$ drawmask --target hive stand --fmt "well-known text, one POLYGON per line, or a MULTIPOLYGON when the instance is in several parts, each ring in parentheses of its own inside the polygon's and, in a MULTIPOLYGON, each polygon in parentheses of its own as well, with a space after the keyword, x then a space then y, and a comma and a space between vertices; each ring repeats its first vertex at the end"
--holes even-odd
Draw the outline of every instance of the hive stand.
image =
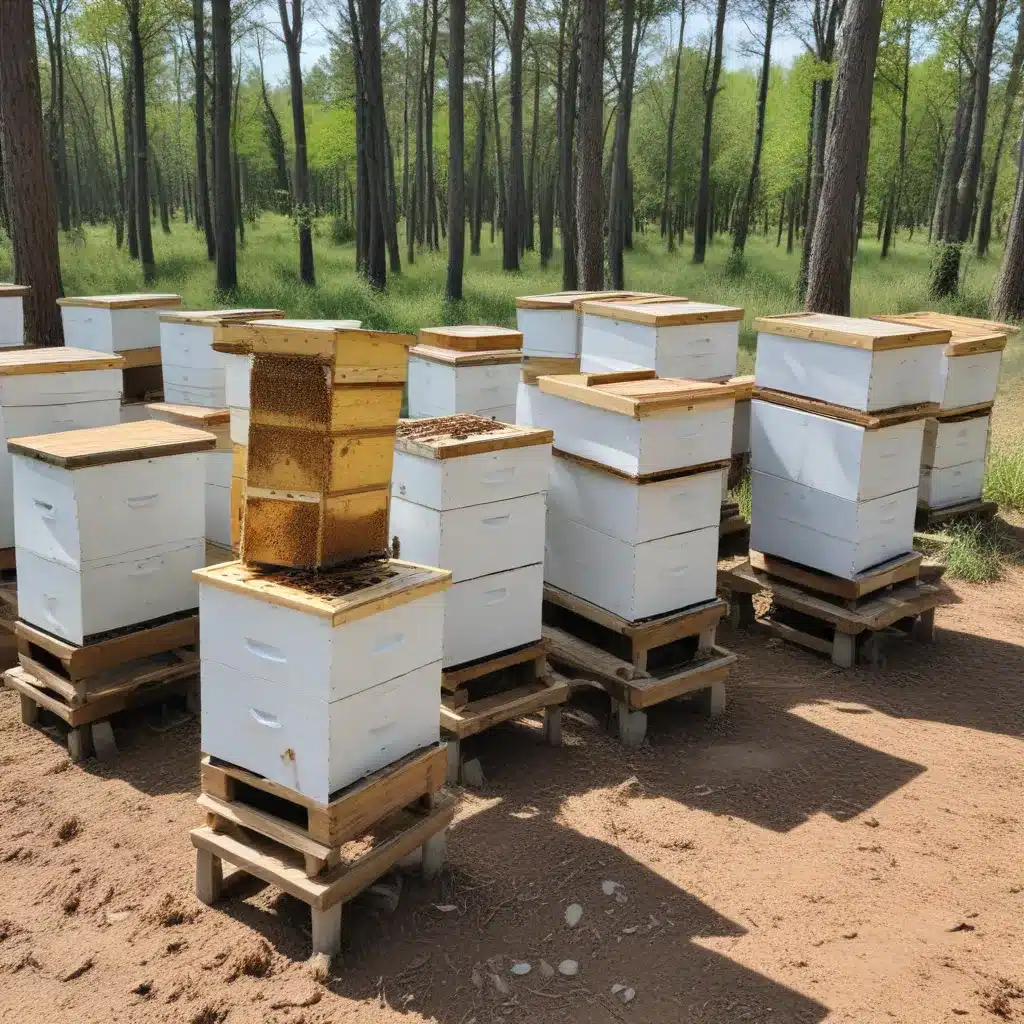
POLYGON ((224 861, 310 905, 313 953, 339 954, 343 903, 355 897, 419 847, 424 878, 436 877, 444 863, 446 829, 454 816, 455 800, 443 790, 446 761, 445 749, 437 745, 417 751, 337 793, 328 804, 321 804, 242 769, 205 757, 201 767, 202 792, 198 802, 207 815, 207 824, 190 832, 196 852, 196 896, 209 906, 221 898, 224 861))
POLYGON ((715 644, 716 627, 726 610, 726 603, 719 599, 640 622, 630 622, 555 587, 545 585, 544 636, 549 645, 549 659, 575 677, 596 683, 608 692, 616 715, 619 738, 628 747, 640 746, 646 734, 648 708, 678 697, 698 695, 708 716, 717 717, 725 710, 725 677, 737 656, 715 644))
POLYGON ((461 741, 499 724, 539 712, 543 715, 545 740, 553 746, 561 746, 561 710, 569 695, 568 683, 549 669, 546 660, 547 642, 540 641, 447 670, 442 674, 441 726, 448 739, 447 780, 452 783, 459 781, 462 766, 461 741))
POLYGON ((719 526, 719 545, 720 551, 736 551, 741 548, 745 551, 749 538, 750 525, 740 512, 739 504, 735 502, 724 502, 721 507, 721 518, 719 526))
POLYGON ((0 669, 5 669, 18 664, 17 645, 14 634, 15 624, 18 618, 17 585, 14 570, 0 570, 0 669))
POLYGON ((3 673, 6 685, 20 694, 22 722, 30 726, 38 723, 41 709, 54 714, 69 727, 67 738, 70 759, 77 762, 88 756, 93 748, 106 759, 117 755, 108 718, 119 711, 184 693, 191 711, 198 707, 198 659, 193 646, 198 642, 199 616, 193 614, 115 634, 84 646, 76 646, 18 620, 15 627, 20 666, 3 673))
POLYGON ((850 668, 863 658, 876 666, 883 664, 882 635, 890 626, 925 643, 934 642, 934 613, 941 597, 938 587, 920 581, 922 555, 913 552, 877 566, 848 581, 761 552, 751 551, 749 561, 719 574, 719 586, 731 593, 733 601, 745 608, 734 621, 744 625, 755 621, 752 602, 754 593, 768 591, 773 602, 768 614, 755 620, 780 638, 829 655, 836 666, 850 668))
POLYGON ((931 508, 922 505, 918 506, 915 526, 917 530, 927 532, 954 522, 972 521, 976 522, 994 517, 998 510, 998 504, 994 501, 975 499, 940 508, 931 508))

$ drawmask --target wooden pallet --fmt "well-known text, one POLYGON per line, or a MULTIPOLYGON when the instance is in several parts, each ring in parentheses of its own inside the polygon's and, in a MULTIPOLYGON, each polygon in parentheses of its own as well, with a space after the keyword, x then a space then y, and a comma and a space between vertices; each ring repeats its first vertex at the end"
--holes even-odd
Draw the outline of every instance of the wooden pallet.
POLYGON ((542 640, 447 670, 442 675, 441 726, 448 741, 448 782, 459 781, 462 763, 461 741, 499 724, 537 713, 543 714, 545 738, 553 745, 561 745, 561 707, 569 698, 569 688, 565 680, 550 671, 546 659, 548 644, 542 640))
POLYGON ((912 554, 887 563, 852 580, 843 580, 786 562, 782 567, 789 579, 774 573, 780 567, 776 560, 769 560, 773 573, 752 566, 754 558, 720 574, 720 585, 730 590, 733 600, 747 607, 740 624, 756 621, 776 636, 830 656, 835 665, 851 668, 861 657, 878 666, 882 661, 883 635, 891 628, 925 642, 934 642, 934 613, 940 599, 939 587, 920 581, 920 555, 912 554), (752 595, 763 592, 770 594, 772 605, 766 614, 755 619, 752 595))
POLYGON ((932 508, 922 505, 917 506, 915 527, 919 531, 929 531, 953 522, 986 520, 993 517, 998 511, 997 502, 976 499, 941 508, 932 508))
POLYGON ((422 849, 421 867, 426 878, 436 875, 444 862, 445 830, 454 817, 455 799, 442 790, 447 756, 440 744, 415 752, 336 794, 328 804, 319 804, 294 791, 208 757, 202 761, 202 790, 199 803, 207 815, 207 825, 190 832, 196 852, 196 894, 208 906, 220 899, 225 861, 307 903, 311 910, 313 952, 334 955, 340 951, 342 905, 391 870, 418 847, 422 849))
POLYGON ((725 678, 737 656, 715 644, 716 627, 727 609, 726 602, 719 599, 642 622, 629 621, 550 585, 545 586, 544 635, 550 646, 549 657, 559 667, 576 678, 596 683, 609 693, 615 709, 620 740, 629 747, 641 744, 646 733, 648 708, 682 696, 700 695, 708 714, 716 717, 725 709, 725 678))
POLYGON ((20 620, 15 623, 19 665, 4 674, 6 685, 21 694, 22 721, 29 726, 38 723, 41 708, 57 717, 68 726, 68 749, 72 760, 79 761, 94 749, 108 759, 117 753, 108 718, 119 711, 184 693, 191 707, 197 706, 199 660, 194 646, 198 641, 198 616, 190 615, 111 637, 104 641, 80 647, 61 640, 20 620))

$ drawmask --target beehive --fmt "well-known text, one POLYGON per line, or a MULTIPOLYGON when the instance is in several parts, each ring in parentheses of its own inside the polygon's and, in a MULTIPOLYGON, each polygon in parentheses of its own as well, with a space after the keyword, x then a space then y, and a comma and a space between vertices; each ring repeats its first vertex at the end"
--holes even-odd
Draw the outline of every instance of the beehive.
POLYGON ((130 294, 65 297, 57 300, 61 310, 66 345, 104 352, 120 352, 160 347, 160 313, 180 307, 181 295, 166 294, 134 293, 130 294))
POLYGON ((739 327, 745 313, 741 308, 689 301, 634 301, 625 299, 618 301, 582 302, 581 368, 583 372, 617 372, 645 368, 655 370, 658 376, 700 380, 729 378, 736 373, 739 339, 739 327))
POLYGON ((420 331, 419 343, 409 351, 408 413, 412 419, 470 413, 505 422, 514 420, 522 341, 521 332, 499 327, 476 325, 427 328, 420 331))
POLYGON ((6 283, 0 283, 0 348, 17 347, 24 345, 24 322, 23 299, 30 291, 29 286, 6 283))
POLYGON ((388 504, 395 435, 406 377, 407 351, 414 341, 410 336, 352 329, 332 321, 299 321, 281 320, 222 327, 217 335, 220 350, 253 355, 242 556, 244 562, 303 568, 324 567, 385 552, 388 546, 388 504))

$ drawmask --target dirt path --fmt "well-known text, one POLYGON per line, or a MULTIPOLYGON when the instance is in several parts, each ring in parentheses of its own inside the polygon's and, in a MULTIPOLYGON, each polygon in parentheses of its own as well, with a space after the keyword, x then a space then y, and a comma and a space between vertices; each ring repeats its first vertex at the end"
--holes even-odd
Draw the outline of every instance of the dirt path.
POLYGON ((21 727, 13 695, 0 693, 0 1016, 3 1022, 359 1022, 436 1020, 442 1022, 857 1022, 1024 1021, 1024 573, 1015 570, 1004 582, 978 589, 956 584, 954 602, 940 611, 937 646, 895 648, 885 672, 842 672, 817 656, 751 635, 721 637, 741 655, 726 716, 711 726, 684 705, 653 713, 649 747, 629 753, 601 731, 602 700, 585 694, 574 702, 562 751, 547 748, 527 725, 498 730, 478 745, 488 780, 483 790, 465 797, 450 839, 450 871, 430 889, 410 880, 393 915, 362 902, 346 910, 344 959, 323 988, 310 981, 306 908, 270 889, 243 888, 242 897, 207 910, 194 901, 188 829, 196 823, 198 728, 192 723, 160 734, 140 715, 118 731, 123 756, 117 766, 73 766, 50 736, 21 727), (540 965, 577 959, 577 977, 545 979, 540 965), (570 931, 563 914, 571 901, 584 907, 581 923, 570 931), (630 1004, 610 992, 613 983, 636 989, 630 1004), (508 973, 518 958, 533 965, 525 978, 508 973), (603 893, 604 881, 618 883, 619 897, 603 893))

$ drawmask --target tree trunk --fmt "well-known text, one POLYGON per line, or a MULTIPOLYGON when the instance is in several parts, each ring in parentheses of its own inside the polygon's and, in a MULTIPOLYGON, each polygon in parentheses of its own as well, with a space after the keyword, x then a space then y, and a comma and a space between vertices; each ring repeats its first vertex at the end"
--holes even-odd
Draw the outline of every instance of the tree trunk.
POLYGON ((136 228, 137 209, 135 195, 135 176, 134 107, 133 90, 130 84, 130 75, 131 59, 129 55, 127 66, 122 66, 122 100, 124 120, 125 154, 125 190, 126 228, 129 257, 133 259, 139 259, 138 236, 136 228))
POLYGON ((449 88, 448 103, 449 136, 447 217, 448 223, 448 264, 446 284, 446 297, 450 300, 461 300, 465 241, 464 154, 464 65, 466 4, 465 0, 449 0, 449 46, 448 69, 449 88))
POLYGON ((161 228, 164 234, 170 234, 171 229, 170 225, 169 210, 164 183, 159 161, 154 160, 155 183, 157 195, 161 228))
POLYGON ((109 58, 106 46, 100 46, 101 65, 107 111, 109 116, 115 165, 118 207, 115 219, 115 239, 118 250, 122 247, 124 239, 125 188, 124 174, 117 131, 117 121, 113 104, 111 79, 109 67, 109 58))
POLYGON ((436 53, 439 15, 437 0, 431 0, 431 27, 426 84, 425 137, 425 176, 424 183, 426 242, 431 249, 438 250, 438 217, 434 163, 434 101, 436 81, 436 53))
POLYGON ((128 0, 128 25, 132 59, 131 63, 134 123, 136 225, 140 261, 142 265, 144 281, 148 284, 155 279, 155 271, 149 203, 148 137, 146 113, 146 81, 143 46, 141 32, 141 0, 128 0))
POLYGON ((423 0, 419 58, 419 73, 417 78, 415 139, 416 149, 413 183, 407 214, 407 260, 410 265, 414 262, 416 245, 423 242, 423 228, 421 216, 425 161, 424 150, 424 96, 427 22, 429 9, 428 0, 423 0))
POLYGON ((496 171, 498 194, 496 201, 496 218, 501 225, 503 230, 507 230, 506 219, 506 195, 503 154, 497 93, 496 72, 496 57, 497 45, 496 38, 497 24, 496 19, 492 17, 491 50, 490 68, 491 72, 491 89, 495 134, 496 171))
POLYGON ((63 345, 63 328, 57 300, 63 294, 60 269, 56 191, 44 137, 32 0, 6 0, 0 9, 0 151, 3 155, 3 190, 11 245, 14 282, 31 288, 24 300, 26 344, 52 346, 63 345))
POLYGON ((215 242, 210 201, 206 141, 207 134, 206 121, 206 104, 205 23, 204 0, 193 0, 193 21, 195 76, 195 105, 194 114, 196 130, 196 193, 197 221, 204 231, 208 260, 213 261, 215 257, 215 242))
POLYGON ((563 255, 562 268, 562 283, 565 290, 575 290, 578 286, 575 210, 574 132, 577 108, 577 92, 579 61, 578 23, 574 22, 570 33, 568 23, 570 9, 568 0, 563 0, 559 25, 558 63, 556 84, 557 120, 556 130, 557 138, 558 164, 557 178, 559 221, 563 255), (569 40, 569 58, 565 66, 565 45, 567 35, 569 40))
POLYGON ((812 242, 808 278, 807 308, 812 311, 849 315, 856 205, 859 185, 865 174, 874 70, 881 26, 882 0, 847 0, 842 46, 836 77, 835 108, 827 141, 819 205, 812 242))
POLYGON ((611 178, 609 194, 608 237, 609 286, 616 290, 624 290, 624 252, 626 228, 626 199, 628 168, 628 150, 632 91, 633 87, 632 61, 635 0, 623 0, 621 7, 621 35, 619 89, 615 132, 613 144, 611 178))
POLYGON ((950 232, 955 215, 955 205, 956 185, 961 174, 965 159, 969 126, 969 118, 973 103, 973 84, 971 89, 961 97, 957 107, 952 128, 946 146, 941 174, 937 190, 932 223, 932 236, 936 242, 944 240, 950 232))
MULTIPOLYGON (((745 249, 750 215, 757 197, 761 155, 764 137, 765 119, 771 63, 771 47, 776 9, 776 0, 767 0, 765 20, 765 40, 760 80, 758 90, 752 164, 745 195, 739 208, 733 242, 733 252, 738 253, 741 261, 745 249)), ((782 215, 780 211, 779 234, 779 242, 781 240, 782 215)))
POLYGON ((727 0, 717 0, 717 10, 714 37, 714 54, 710 69, 705 72, 704 95, 705 106, 696 219, 694 231, 694 248, 693 263, 704 263, 709 230, 710 210, 710 177, 711 143, 714 109, 722 63, 723 38, 727 4, 727 0))
POLYGON ((672 172, 675 132, 679 94, 679 88, 686 16, 686 0, 680 0, 680 22, 676 57, 673 78, 673 85, 667 134, 664 195, 661 216, 661 234, 667 236, 667 248, 670 253, 675 250, 675 236, 671 211, 672 195, 672 172))
POLYGON ((525 0, 513 0, 512 22, 509 28, 509 106, 510 112, 509 163, 506 177, 507 187, 503 241, 503 270, 520 270, 520 258, 525 234, 523 221, 524 199, 524 171, 522 93, 522 54, 525 25, 525 0))
POLYGON ((530 151, 527 178, 526 201, 526 226, 525 248, 532 251, 535 246, 534 230, 536 198, 535 194, 537 150, 539 130, 540 104, 540 88, 541 74, 539 54, 534 51, 535 67, 530 151))
POLYGON ((487 102, 487 66, 484 65, 484 79, 480 97, 474 160, 472 205, 471 214, 471 255, 481 255, 481 235, 484 204, 484 168, 486 152, 487 102))
POLYGON ((1021 133, 1018 151, 1018 171, 1015 197, 1004 249, 1003 261, 991 302, 991 315, 1004 320, 1019 321, 1024 320, 1024 132, 1021 133))
POLYGON ((893 235, 894 226, 898 225, 898 216, 902 196, 905 173, 907 146, 907 114, 909 87, 909 77, 911 58, 911 40, 912 24, 908 18, 905 26, 904 47, 905 54, 901 101, 899 148, 898 162, 896 179, 891 194, 885 224, 881 253, 881 260, 888 257, 893 235))
POLYGON ((231 152, 231 94, 232 78, 231 29, 231 0, 211 0, 211 45, 213 64, 213 145, 215 199, 213 213, 214 221, 217 291, 224 293, 233 291, 237 284, 235 224, 235 208, 231 152))
POLYGON ((581 0, 579 18, 579 77, 578 126, 576 138, 575 161, 577 170, 576 195, 577 263, 582 287, 586 290, 601 289, 603 281, 603 255, 602 251, 604 216, 603 206, 602 165, 603 76, 605 4, 603 0, 581 0))
POLYGON ((795 193, 792 186, 788 193, 788 211, 786 252, 790 255, 793 251, 797 212, 797 205, 795 193))

